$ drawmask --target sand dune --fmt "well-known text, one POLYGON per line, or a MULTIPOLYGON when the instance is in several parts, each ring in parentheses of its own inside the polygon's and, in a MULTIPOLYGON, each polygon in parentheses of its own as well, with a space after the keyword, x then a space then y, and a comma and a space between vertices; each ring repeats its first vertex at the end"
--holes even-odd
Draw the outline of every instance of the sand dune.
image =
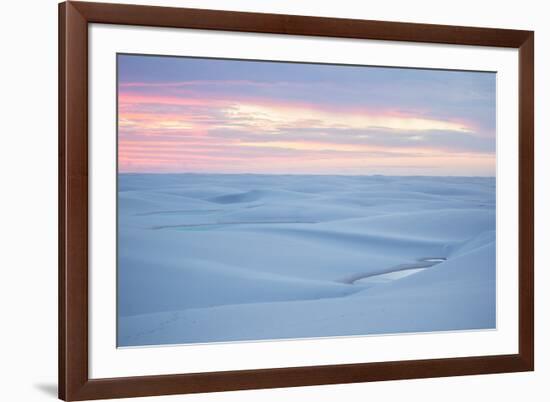
POLYGON ((279 175, 168 175, 121 174, 119 178, 119 245, 118 256, 119 346, 228 341, 495 328, 495 182, 494 178, 279 175))

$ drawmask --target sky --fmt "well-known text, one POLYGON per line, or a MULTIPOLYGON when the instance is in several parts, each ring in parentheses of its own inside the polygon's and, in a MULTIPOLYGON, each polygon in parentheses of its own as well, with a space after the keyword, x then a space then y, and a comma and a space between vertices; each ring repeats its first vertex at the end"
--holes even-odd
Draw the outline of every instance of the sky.
POLYGON ((496 118, 496 73, 378 67, 133 55, 122 55, 118 56, 118 151, 119 173, 213 173, 401 175, 495 176, 496 118))

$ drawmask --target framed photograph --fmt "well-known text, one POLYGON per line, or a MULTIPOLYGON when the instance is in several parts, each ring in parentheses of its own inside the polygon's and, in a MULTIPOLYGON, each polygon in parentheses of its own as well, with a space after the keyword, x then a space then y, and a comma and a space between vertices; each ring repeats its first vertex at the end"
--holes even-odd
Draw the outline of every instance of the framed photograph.
POLYGON ((534 370, 533 184, 534 32, 526 31, 97 3, 63 2, 59 10, 59 397, 65 401, 526 371, 534 370))

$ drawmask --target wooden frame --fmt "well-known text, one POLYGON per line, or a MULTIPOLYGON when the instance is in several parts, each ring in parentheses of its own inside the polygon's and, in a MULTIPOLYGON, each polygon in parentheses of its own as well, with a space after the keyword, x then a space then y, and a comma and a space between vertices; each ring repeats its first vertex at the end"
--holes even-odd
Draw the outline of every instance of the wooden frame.
POLYGON ((403 23, 233 12, 130 5, 68 2, 59 5, 59 398, 66 400, 79 400, 282 387, 494 373, 534 370, 534 238, 534 32, 526 31, 403 23), (519 49, 519 340, 519 354, 506 355, 303 367, 102 379, 89 379, 88 371, 88 31, 89 23, 99 23, 285 34, 506 47, 519 49))

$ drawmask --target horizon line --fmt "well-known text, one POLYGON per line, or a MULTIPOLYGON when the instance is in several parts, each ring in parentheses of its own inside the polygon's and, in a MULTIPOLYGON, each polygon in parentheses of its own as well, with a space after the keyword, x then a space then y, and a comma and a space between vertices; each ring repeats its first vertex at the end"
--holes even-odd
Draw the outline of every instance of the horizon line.
POLYGON ((471 177, 482 178, 496 178, 496 175, 423 175, 419 174, 415 175, 395 175, 374 173, 370 174, 361 174, 327 173, 254 173, 250 172, 234 173, 210 172, 122 172, 118 171, 116 175, 224 175, 229 176, 248 175, 271 176, 341 176, 370 177, 374 176, 391 177, 464 177, 473 178, 471 177))

